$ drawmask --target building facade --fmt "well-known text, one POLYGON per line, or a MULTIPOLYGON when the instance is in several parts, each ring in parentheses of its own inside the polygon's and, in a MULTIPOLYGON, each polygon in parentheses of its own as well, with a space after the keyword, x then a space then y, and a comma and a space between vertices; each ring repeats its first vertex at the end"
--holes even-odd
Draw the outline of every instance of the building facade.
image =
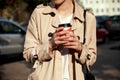
POLYGON ((116 15, 120 15, 120 0, 78 0, 80 4, 81 3, 85 8, 90 9, 91 9, 96 16, 105 15, 110 15, 108 16, 116 15))

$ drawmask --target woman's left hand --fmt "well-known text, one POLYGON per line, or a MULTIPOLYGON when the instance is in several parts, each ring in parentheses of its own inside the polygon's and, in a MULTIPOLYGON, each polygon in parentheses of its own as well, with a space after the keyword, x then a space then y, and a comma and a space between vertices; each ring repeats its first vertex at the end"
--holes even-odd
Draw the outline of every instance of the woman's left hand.
POLYGON ((78 52, 81 52, 82 50, 82 44, 79 40, 77 36, 73 33, 70 33, 70 36, 67 40, 68 42, 64 44, 63 44, 65 48, 72 49, 73 49, 78 52))

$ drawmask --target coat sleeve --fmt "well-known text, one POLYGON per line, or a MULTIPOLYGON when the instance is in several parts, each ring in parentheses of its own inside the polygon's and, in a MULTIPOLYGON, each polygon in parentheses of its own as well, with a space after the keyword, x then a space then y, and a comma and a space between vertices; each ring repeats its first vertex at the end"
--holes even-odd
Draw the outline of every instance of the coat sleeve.
POLYGON ((86 37, 86 43, 81 47, 83 48, 81 52, 79 53, 75 53, 75 56, 77 60, 78 61, 82 64, 84 64, 86 61, 87 65, 93 65, 95 63, 96 59, 96 54, 97 56, 96 50, 97 52, 96 47, 96 21, 95 16, 91 15, 93 16, 89 16, 90 20, 89 18, 90 21, 87 20, 89 19, 86 19, 88 24, 89 24, 91 25, 87 25, 86 29, 88 26, 90 31, 91 30, 89 34, 89 32, 87 33, 86 31, 86 36, 91 36, 88 38, 86 37))
MULTIPOLYGON (((24 46, 23 57, 27 60, 25 61, 33 62, 37 60, 42 63, 44 61, 48 61, 52 59, 51 54, 50 56, 49 46, 49 42, 47 43, 42 43, 41 38, 41 36, 38 36, 40 37, 37 36, 42 34, 38 34, 38 27, 42 27, 37 25, 40 24, 40 18, 41 20, 40 15, 40 13, 36 10, 38 9, 35 9, 32 14, 30 19, 29 22, 26 34, 24 46)), ((39 31, 41 31, 40 29, 39 31)))

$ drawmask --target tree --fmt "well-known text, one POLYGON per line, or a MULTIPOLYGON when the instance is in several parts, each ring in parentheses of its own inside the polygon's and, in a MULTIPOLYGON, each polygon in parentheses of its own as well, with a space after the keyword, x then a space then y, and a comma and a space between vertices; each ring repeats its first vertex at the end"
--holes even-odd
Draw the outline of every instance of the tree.
POLYGON ((46 3, 50 2, 52 0, 24 0, 28 5, 26 9, 28 10, 26 11, 32 12, 35 7, 39 4, 46 3))
POLYGON ((39 4, 46 3, 50 2, 52 0, 0 0, 0 16, 2 16, 4 18, 11 19, 20 23, 26 22, 28 20, 27 16, 28 18, 29 16, 32 12, 35 7, 39 4), (24 15, 24 20, 23 18, 24 15), (26 16, 26 20, 25 18, 26 16))

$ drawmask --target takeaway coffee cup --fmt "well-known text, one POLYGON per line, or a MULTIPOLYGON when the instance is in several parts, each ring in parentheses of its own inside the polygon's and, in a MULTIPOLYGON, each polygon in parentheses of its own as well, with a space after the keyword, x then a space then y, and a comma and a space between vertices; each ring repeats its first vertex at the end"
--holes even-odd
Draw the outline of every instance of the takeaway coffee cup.
POLYGON ((64 30, 68 30, 68 31, 72 32, 72 25, 69 23, 65 23, 67 24, 59 24, 59 27, 64 27, 64 30))
MULTIPOLYGON (((59 27, 64 27, 64 31, 65 30, 69 31, 69 34, 67 35, 71 36, 72 30, 72 25, 69 23, 65 23, 67 24, 60 24, 59 27)), ((74 37, 69 37, 71 38, 67 38, 70 39, 74 37)))

